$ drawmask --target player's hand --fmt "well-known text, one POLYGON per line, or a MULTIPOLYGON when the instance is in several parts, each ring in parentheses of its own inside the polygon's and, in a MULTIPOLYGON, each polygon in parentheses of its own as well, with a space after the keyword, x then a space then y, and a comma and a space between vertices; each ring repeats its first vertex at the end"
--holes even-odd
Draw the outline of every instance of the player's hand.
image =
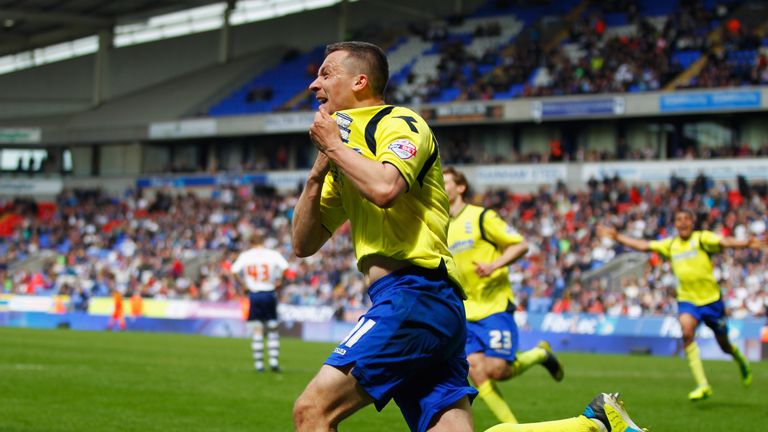
POLYGON ((616 229, 612 227, 608 227, 604 225, 597 225, 596 229, 598 237, 606 237, 611 239, 615 241, 618 236, 618 233, 616 229))
POLYGON ((492 263, 481 263, 473 261, 475 268, 476 274, 481 277, 487 277, 491 275, 495 270, 492 263))
POLYGON ((325 106, 321 105, 318 111, 315 115, 312 125, 310 126, 309 133, 311 139, 320 152, 326 152, 341 144, 341 139, 338 125, 328 112, 325 106))
POLYGON ((749 248, 756 249, 764 249, 762 250, 768 249, 768 240, 764 238, 751 237, 749 241, 748 246, 749 248))

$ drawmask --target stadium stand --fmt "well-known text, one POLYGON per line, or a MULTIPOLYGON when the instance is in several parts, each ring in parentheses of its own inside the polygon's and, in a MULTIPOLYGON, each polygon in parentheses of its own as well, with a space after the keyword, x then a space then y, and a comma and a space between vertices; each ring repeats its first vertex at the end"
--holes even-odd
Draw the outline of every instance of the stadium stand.
MULTIPOLYGON (((286 256, 291 256, 289 226, 294 195, 257 196, 248 188, 222 188, 211 198, 160 193, 152 201, 132 194, 123 199, 111 198, 98 191, 72 191, 58 197, 56 208, 42 211, 30 202, 18 202, 6 209, 5 215, 18 219, 9 235, 0 240, 5 266, 14 261, 31 261, 21 270, 0 273, 6 292, 32 295, 79 294, 88 297, 109 295, 111 288, 155 298, 185 298, 221 301, 234 299, 236 286, 226 270, 254 227, 270 227, 272 244, 286 256)), ((532 252, 511 269, 519 309, 540 312, 583 312, 633 316, 675 313, 674 280, 669 266, 654 255, 639 275, 622 277, 619 283, 582 276, 608 262, 618 252, 600 241, 593 232, 595 221, 615 224, 633 235, 652 239, 666 236, 672 229, 673 209, 679 206, 697 211, 704 228, 739 238, 765 233, 768 185, 743 183, 735 189, 702 176, 690 185, 679 179, 671 179, 670 184, 653 187, 647 185, 629 186, 617 178, 589 184, 587 190, 577 191, 560 184, 532 194, 518 194, 502 190, 491 191, 476 198, 486 206, 494 208, 530 241, 532 252)), ((337 309, 357 309, 367 306, 363 282, 356 268, 347 230, 342 229, 317 257, 302 260, 291 258, 291 279, 280 300, 288 304, 332 306, 337 309)), ((739 315, 762 316, 768 306, 766 255, 747 251, 715 256, 716 273, 726 293, 726 301, 739 315)))
MULTIPOLYGON (((674 85, 683 72, 695 66, 701 72, 690 79, 686 87, 714 87, 760 83, 760 72, 765 69, 765 60, 759 64, 759 47, 763 30, 741 23, 738 17, 748 2, 736 1, 713 2, 689 1, 673 2, 652 0, 602 3, 587 7, 573 23, 562 19, 558 24, 567 35, 559 41, 557 35, 542 41, 541 28, 545 17, 561 15, 587 2, 571 0, 538 6, 518 6, 487 2, 474 13, 464 17, 453 17, 424 26, 413 27, 390 47, 388 54, 392 59, 390 98, 394 103, 419 104, 425 102, 502 99, 536 96, 651 91, 674 85), (723 34, 723 50, 708 41, 715 35, 723 34)), ((319 47, 307 53, 301 54, 255 77, 210 109, 210 116, 316 108, 313 102, 284 105, 298 94, 307 94, 295 81, 318 63, 319 47), (254 93, 266 94, 254 99, 254 93)), ((761 10, 750 22, 764 22, 767 14, 761 10)))

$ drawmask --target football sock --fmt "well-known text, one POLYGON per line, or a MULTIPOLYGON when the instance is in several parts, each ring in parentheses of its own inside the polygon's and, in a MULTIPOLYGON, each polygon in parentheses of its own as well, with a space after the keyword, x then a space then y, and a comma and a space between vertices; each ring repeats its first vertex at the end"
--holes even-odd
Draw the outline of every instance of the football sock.
POLYGON ((685 347, 685 352, 688 360, 689 366, 696 382, 697 386, 706 386, 708 383, 704 370, 700 355, 700 349, 695 341, 685 347))
POLYGON ((260 327, 256 327, 256 329, 253 333, 251 346, 253 355, 254 362, 254 366, 257 370, 261 370, 264 368, 263 359, 263 334, 260 327))
POLYGON ((268 332, 267 330, 267 346, 269 358, 269 364, 271 368, 277 368, 279 364, 278 360, 280 343, 279 339, 278 326, 277 322, 271 321, 267 323, 268 332))
POLYGON ((533 366, 544 362, 547 356, 547 352, 543 348, 537 347, 526 351, 517 353, 515 361, 510 364, 511 375, 512 377, 520 375, 533 366))
POLYGON ((581 416, 560 420, 536 423, 524 424, 503 424, 497 425, 486 430, 486 432, 602 432, 608 430, 597 420, 592 420, 582 415, 581 416))
POLYGON ((495 382, 489 379, 478 387, 479 397, 487 404, 491 411, 496 417, 500 421, 504 423, 518 423, 517 420, 504 400, 495 382))
POLYGON ((732 355, 734 360, 738 365, 742 374, 742 379, 746 379, 749 381, 743 383, 748 386, 751 382, 751 377, 747 378, 745 376, 750 374, 750 368, 748 359, 744 355, 739 349, 739 348, 732 344, 732 355))
POLYGON ((741 351, 740 352, 739 348, 732 344, 732 355, 735 361, 742 367, 746 365, 748 365, 748 361, 741 351))

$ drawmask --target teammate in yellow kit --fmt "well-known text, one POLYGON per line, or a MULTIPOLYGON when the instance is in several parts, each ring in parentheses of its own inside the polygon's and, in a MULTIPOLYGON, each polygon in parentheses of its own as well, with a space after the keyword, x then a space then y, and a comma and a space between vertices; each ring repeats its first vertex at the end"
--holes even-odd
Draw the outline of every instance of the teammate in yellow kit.
POLYGON ((517 353, 519 342, 518 330, 514 318, 514 297, 508 277, 508 266, 528 252, 528 244, 522 236, 512 230, 495 211, 464 202, 470 188, 464 174, 451 166, 443 170, 444 183, 450 204, 451 221, 448 233, 448 244, 457 264, 467 298, 465 305, 467 317, 467 340, 465 349, 470 365, 470 377, 479 391, 479 395, 501 422, 516 423, 515 417, 503 399, 495 382, 512 378, 521 374, 533 365, 540 364, 546 367, 555 380, 560 381, 563 377, 563 370, 547 343, 543 341, 534 349, 517 353))
POLYGON ((609 238, 623 245, 639 251, 654 251, 671 261, 672 270, 679 282, 677 293, 679 320, 681 326, 684 349, 697 386, 688 396, 692 402, 708 398, 714 393, 707 380, 701 360, 699 348, 694 338, 697 327, 702 322, 712 329, 723 352, 730 354, 738 365, 743 384, 747 386, 751 384, 752 374, 748 361, 738 348, 728 340, 727 318, 719 286, 714 276, 711 255, 727 248, 765 248, 765 242, 756 239, 740 240, 730 237, 723 237, 706 230, 694 230, 695 215, 689 210, 678 210, 675 214, 674 224, 678 235, 655 241, 648 241, 631 237, 618 233, 615 228, 602 226, 597 227, 598 235, 609 238))

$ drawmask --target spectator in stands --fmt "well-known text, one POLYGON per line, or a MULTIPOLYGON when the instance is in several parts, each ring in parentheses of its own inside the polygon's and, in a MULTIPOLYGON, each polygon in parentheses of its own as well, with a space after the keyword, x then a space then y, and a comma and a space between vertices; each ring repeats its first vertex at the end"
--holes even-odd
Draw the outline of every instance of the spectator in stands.
MULTIPOLYGON (((232 253, 244 246, 245 233, 256 226, 270 230, 271 241, 284 256, 291 256, 289 220, 297 196, 262 193, 249 189, 224 205, 221 192, 208 199, 169 190, 156 193, 133 193, 117 200, 101 192, 65 190, 56 200, 56 209, 50 218, 40 219, 33 200, 12 201, 5 211, 16 212, 19 222, 0 241, 0 280, 6 293, 26 293, 32 277, 23 272, 8 273, 8 264, 21 262, 42 252, 59 255, 50 271, 51 288, 39 294, 82 292, 87 298, 99 293, 105 268, 114 273, 116 285, 129 291, 135 289, 146 297, 160 296, 223 301, 233 296, 232 281, 224 277, 226 262, 232 263, 232 253), (188 276, 174 274, 172 257, 180 257, 188 276), (30 237, 48 240, 30 243, 30 237), (200 265, 189 264, 199 258, 200 265)), ((723 235, 762 235, 766 229, 768 209, 768 184, 741 179, 736 186, 711 182, 697 194, 683 178, 673 177, 669 184, 622 186, 613 178, 607 183, 591 178, 585 190, 575 191, 557 184, 532 194, 518 194, 505 190, 491 190, 475 200, 497 210, 504 219, 516 225, 532 246, 531 253, 512 267, 513 288, 523 310, 532 305, 547 311, 558 299, 577 289, 581 275, 593 265, 590 245, 593 240, 592 221, 610 222, 650 239, 666 235, 673 229, 668 208, 690 202, 696 206, 703 227, 723 235)), ((370 305, 355 265, 348 227, 342 227, 316 258, 288 260, 295 277, 287 282, 279 300, 284 303, 323 305, 359 312, 370 305)), ((768 256, 738 251, 714 257, 715 275, 723 285, 725 304, 738 306, 745 314, 757 309, 745 306, 747 297, 768 302, 768 256)), ((652 295, 639 312, 643 314, 674 314, 674 286, 670 267, 652 259, 648 273, 634 283, 652 295)), ((602 299, 607 314, 630 310, 627 301, 607 291, 602 299)), ((471 158, 471 153, 453 156, 454 146, 441 143, 452 160, 471 158)), ((768 155, 768 144, 759 149, 768 155)))

